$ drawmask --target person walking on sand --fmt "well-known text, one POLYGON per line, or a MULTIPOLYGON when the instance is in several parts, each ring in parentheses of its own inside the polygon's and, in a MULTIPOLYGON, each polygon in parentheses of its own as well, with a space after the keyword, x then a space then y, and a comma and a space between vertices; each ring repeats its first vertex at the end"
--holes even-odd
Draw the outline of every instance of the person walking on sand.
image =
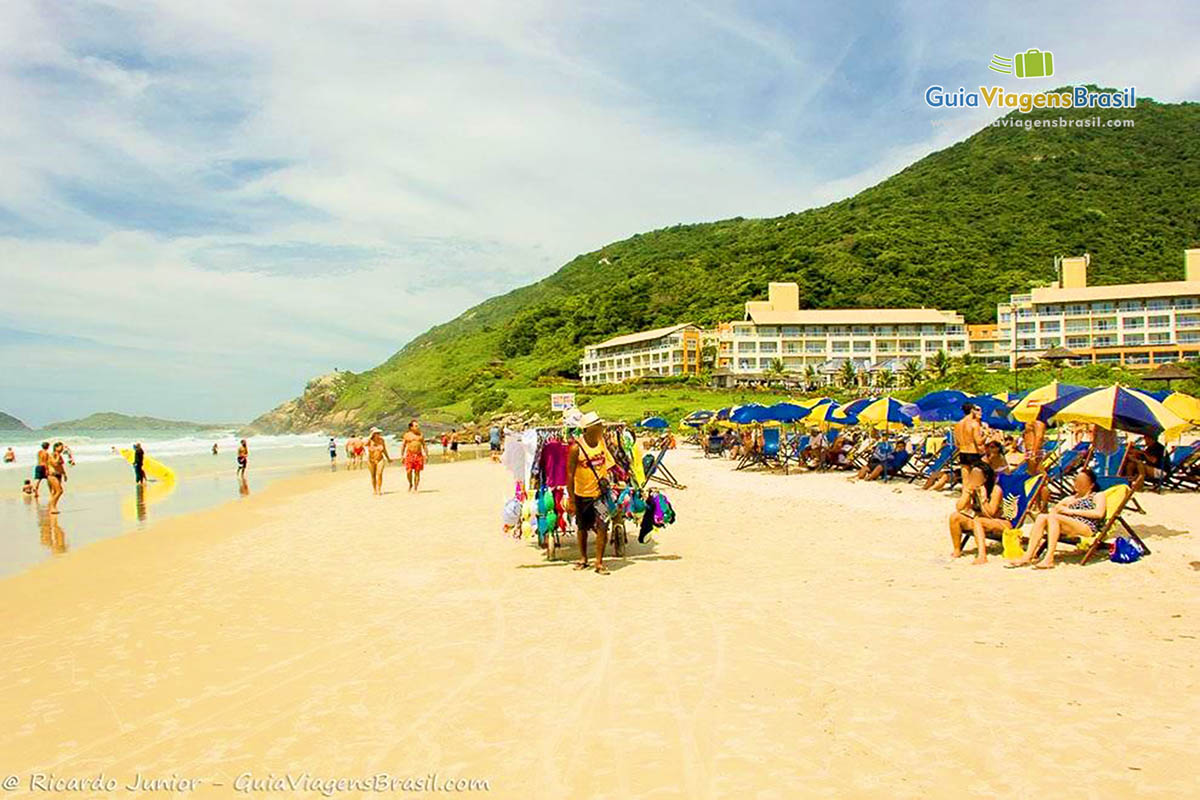
POLYGON ((419 491, 421 473, 425 465, 428 453, 428 447, 421 431, 417 419, 412 419, 403 437, 403 457, 406 474, 410 491, 415 492, 419 491))
POLYGON ((368 465, 374 495, 382 495, 383 474, 385 465, 384 461, 391 464, 392 460, 388 453, 382 433, 379 428, 371 428, 366 446, 368 461, 368 465))
POLYGON ((142 446, 140 442, 133 444, 133 458, 132 465, 135 478, 135 484, 140 486, 146 484, 146 476, 144 470, 144 464, 145 454, 142 446))
POLYGON ((248 463, 248 448, 246 439, 241 439, 237 454, 237 475, 239 479, 244 479, 246 470, 248 463))
POLYGON ((49 462, 49 451, 50 443, 47 441, 43 441, 37 453, 37 461, 33 471, 33 496, 36 498, 40 496, 39 493, 41 482, 47 479, 49 462))
POLYGON ((499 463, 501 454, 501 429, 496 425, 492 425, 489 431, 489 447, 492 461, 499 463))
POLYGON ((575 565, 576 570, 588 569, 588 531, 594 531, 596 535, 596 556, 594 569, 597 574, 608 574, 609 570, 602 564, 607 536, 607 524, 609 513, 607 502, 608 472, 616 463, 605 443, 603 435, 603 420, 594 412, 587 412, 578 423, 584 434, 574 439, 569 447, 567 465, 568 511, 575 515, 581 558, 575 565))
POLYGON ((46 478, 51 493, 47 511, 51 514, 58 514, 58 503, 64 493, 65 469, 63 451, 64 445, 60 442, 56 442, 48 457, 47 472, 46 478))
POLYGON ((452 429, 449 436, 449 440, 451 453, 451 461, 458 461, 459 439, 457 429, 452 429))
POLYGON ((328 447, 331 465, 336 465, 337 451, 336 439, 330 436, 328 447))
POLYGON ((959 453, 959 461, 962 484, 966 484, 970 470, 983 462, 982 452, 984 444, 984 438, 982 424, 982 413, 979 407, 970 403, 965 403, 962 407, 965 416, 954 426, 953 433, 954 441, 959 453))

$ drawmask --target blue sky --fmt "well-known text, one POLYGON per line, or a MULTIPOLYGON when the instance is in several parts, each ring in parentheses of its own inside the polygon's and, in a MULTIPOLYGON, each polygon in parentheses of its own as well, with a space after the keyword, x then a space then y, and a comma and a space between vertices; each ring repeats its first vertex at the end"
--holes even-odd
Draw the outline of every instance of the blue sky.
POLYGON ((355 2, 12 2, 0 6, 0 341, 0 408, 36 424, 104 409, 190 419, 244 421, 298 393, 308 378, 337 368, 361 370, 379 363, 418 333, 487 297, 543 277, 577 254, 636 232, 681 222, 787 213, 842 198, 971 133, 996 112, 934 112, 923 104, 925 86, 1029 85, 986 71, 989 57, 1039 47, 1055 51, 1056 75, 1039 88, 1077 82, 1127 86, 1164 101, 1200 100, 1200 59, 1193 41, 1200 19, 1196 3, 844 3, 838 4, 678 2, 355 2))

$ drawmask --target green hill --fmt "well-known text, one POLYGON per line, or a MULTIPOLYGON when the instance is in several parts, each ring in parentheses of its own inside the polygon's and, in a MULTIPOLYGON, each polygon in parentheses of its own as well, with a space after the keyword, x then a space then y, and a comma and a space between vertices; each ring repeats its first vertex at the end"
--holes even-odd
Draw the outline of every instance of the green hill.
POLYGON ((987 127, 960 143, 926 157, 879 184, 832 205, 769 219, 735 219, 706 224, 682 225, 634 236, 579 256, 542 281, 489 300, 415 338, 384 363, 366 373, 339 373, 331 413, 367 421, 444 407, 461 417, 498 407, 538 379, 576 376, 582 346, 612 335, 684 321, 705 324, 740 317, 745 300, 764 297, 769 280, 798 281, 803 307, 930 306, 960 310, 971 323, 993 320, 996 302, 1033 284, 1053 280, 1053 256, 1092 253, 1091 283, 1181 279, 1184 249, 1200 243, 1200 103, 1162 104, 1146 99, 1134 110, 1077 112, 1053 110, 1009 117, 1134 119, 1134 127, 1042 128, 987 127))
POLYGON ((31 430, 26 424, 19 419, 1 411, 0 414, 0 431, 27 431, 31 430))
POLYGON ((185 431, 195 431, 225 429, 233 427, 227 424, 217 424, 167 420, 143 416, 133 416, 112 412, 99 412, 80 419, 56 422, 44 426, 41 430, 49 432, 60 431, 185 431))

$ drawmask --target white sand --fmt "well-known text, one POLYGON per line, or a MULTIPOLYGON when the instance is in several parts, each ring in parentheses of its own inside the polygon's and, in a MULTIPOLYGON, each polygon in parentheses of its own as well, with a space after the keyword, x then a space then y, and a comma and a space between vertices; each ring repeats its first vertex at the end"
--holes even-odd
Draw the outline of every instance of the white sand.
POLYGON ((0 583, 0 770, 15 774, 185 776, 205 781, 190 797, 229 796, 239 773, 357 777, 379 772, 488 779, 496 797, 1180 797, 1200 795, 1194 760, 1200 725, 1197 674, 1200 496, 1146 496, 1147 518, 1132 517, 1155 554, 1134 565, 1064 563, 1052 573, 1004 570, 998 554, 983 568, 947 560, 949 499, 893 484, 848 485, 840 475, 751 475, 682 451, 667 461, 690 489, 668 492, 681 520, 604 577, 545 562, 535 548, 499 533, 499 510, 512 481, 487 460, 430 467, 422 495, 406 495, 399 468, 387 473, 391 495, 371 497, 365 473, 308 476, 228 506, 84 548, 0 583))

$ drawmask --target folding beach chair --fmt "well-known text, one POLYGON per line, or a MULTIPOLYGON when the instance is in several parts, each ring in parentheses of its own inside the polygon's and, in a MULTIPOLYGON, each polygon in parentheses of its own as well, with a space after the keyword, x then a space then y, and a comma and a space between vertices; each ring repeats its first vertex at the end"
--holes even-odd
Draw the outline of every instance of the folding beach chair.
MULTIPOLYGON (((1002 493, 1001 514, 1008 525, 1010 531, 1018 530, 1023 526, 1032 507, 1032 502, 1042 487, 1046 476, 1040 473, 1036 475, 1020 475, 999 473, 996 477, 1002 493)), ((990 532, 986 535, 991 540, 1003 542, 1003 533, 990 532)), ((972 531, 963 533, 962 546, 974 535, 972 531)), ((1022 542, 1027 542, 1027 537, 1022 537, 1022 542)))
POLYGON ((953 444, 944 443, 932 460, 927 462, 924 467, 916 471, 908 477, 910 483, 919 478, 927 479, 934 475, 948 469, 957 473, 953 461, 957 453, 957 449, 953 444))
MULTIPOLYGON (((1133 498, 1133 491, 1128 482, 1123 481, 1119 483, 1115 483, 1100 493, 1104 501, 1106 512, 1103 524, 1095 535, 1090 537, 1060 536, 1060 542, 1075 545, 1077 550, 1087 548, 1079 564, 1084 565, 1095 553, 1108 536, 1115 524, 1119 524, 1128 536, 1136 542, 1146 556, 1151 552, 1132 527, 1122 518, 1122 513, 1133 498)), ((1040 552, 1044 553, 1046 546, 1045 542, 1040 552)))
POLYGON ((788 438, 783 448, 781 457, 786 473, 789 465, 807 466, 803 455, 805 450, 809 448, 812 441, 812 436, 794 434, 788 438))
POLYGON ((651 454, 646 454, 643 458, 643 463, 646 479, 646 484, 653 480, 675 489, 683 489, 687 487, 676 479, 664 463, 664 458, 668 448, 662 448, 656 457, 651 454))
POLYGON ((719 457, 724 454, 725 444, 725 439, 723 435, 719 434, 711 434, 704 440, 703 447, 703 451, 705 458, 714 457, 719 457))
POLYGON ((1058 454, 1054 463, 1046 467, 1047 480, 1051 490, 1051 499, 1058 500, 1073 493, 1073 489, 1069 482, 1074 473, 1084 466, 1091 444, 1082 441, 1074 447, 1058 454))
POLYGON ((1164 469, 1159 471, 1159 475, 1157 479, 1159 491, 1163 488, 1186 490, 1194 490, 1200 488, 1200 442, 1187 445, 1179 445, 1173 448, 1169 455, 1164 469))

